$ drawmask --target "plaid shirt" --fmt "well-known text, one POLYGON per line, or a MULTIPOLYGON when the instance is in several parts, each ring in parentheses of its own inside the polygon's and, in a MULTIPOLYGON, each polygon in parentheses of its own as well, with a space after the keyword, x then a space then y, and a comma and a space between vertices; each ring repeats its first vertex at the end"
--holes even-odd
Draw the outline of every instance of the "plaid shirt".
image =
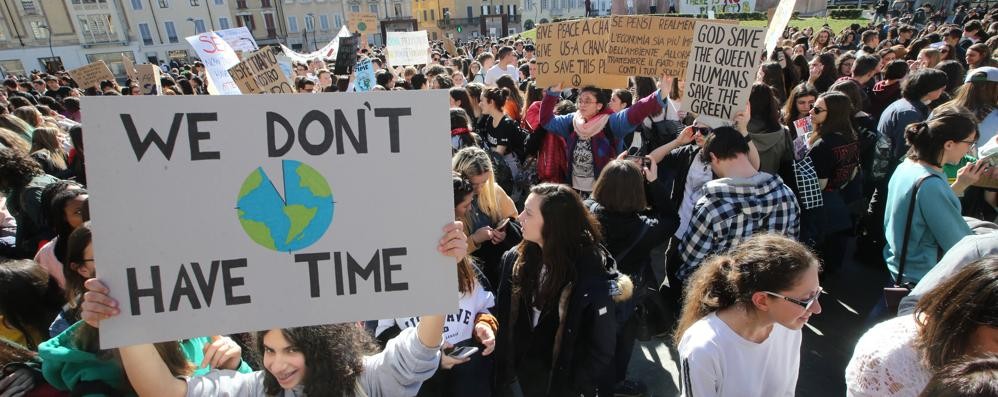
POLYGON ((761 172, 752 178, 740 180, 724 178, 708 182, 704 187, 704 195, 697 203, 694 209, 689 228, 684 235, 679 247, 681 257, 683 262, 677 274, 681 280, 687 279, 709 255, 726 251, 739 242, 759 232, 774 232, 797 238, 800 226, 799 219, 800 210, 793 192, 788 188, 778 176, 761 172))

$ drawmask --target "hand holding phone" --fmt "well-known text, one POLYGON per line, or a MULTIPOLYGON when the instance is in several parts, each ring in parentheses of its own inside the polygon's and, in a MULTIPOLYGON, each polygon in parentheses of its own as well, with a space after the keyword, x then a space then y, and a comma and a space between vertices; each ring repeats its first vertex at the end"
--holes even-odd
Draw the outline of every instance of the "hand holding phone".
POLYGON ((651 159, 647 157, 641 156, 637 156, 629 155, 624 158, 631 161, 636 163, 643 169, 647 168, 651 169, 651 159))
POLYGON ((460 359, 465 359, 470 357, 479 351, 479 347, 466 346, 462 347, 457 347, 450 351, 445 354, 450 357, 460 359))
POLYGON ((495 230, 503 232, 504 232, 509 223, 511 219, 509 218, 505 218, 493 229, 495 230))

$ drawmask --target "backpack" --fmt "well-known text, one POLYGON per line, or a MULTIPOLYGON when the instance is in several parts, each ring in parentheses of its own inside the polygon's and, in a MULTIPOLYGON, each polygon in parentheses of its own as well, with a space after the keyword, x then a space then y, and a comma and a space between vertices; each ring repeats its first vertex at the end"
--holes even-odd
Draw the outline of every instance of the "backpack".
POLYGON ((501 154, 490 149, 486 149, 492 164, 494 178, 496 183, 506 192, 513 192, 514 182, 512 171, 501 154))

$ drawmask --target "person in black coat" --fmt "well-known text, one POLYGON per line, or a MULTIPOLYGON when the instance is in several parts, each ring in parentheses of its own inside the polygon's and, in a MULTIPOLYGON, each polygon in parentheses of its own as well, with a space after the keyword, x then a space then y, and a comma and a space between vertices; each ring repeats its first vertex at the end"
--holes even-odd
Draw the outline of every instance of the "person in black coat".
POLYGON ((606 247, 613 255, 620 271, 629 276, 636 288, 634 295, 626 304, 617 307, 618 330, 615 357, 615 390, 624 394, 642 392, 645 388, 638 382, 626 380, 626 374, 638 329, 638 318, 634 316, 636 308, 643 302, 648 291, 657 292, 659 283, 651 267, 651 251, 666 242, 677 230, 679 219, 677 210, 669 198, 669 193, 665 185, 658 180, 658 167, 653 165, 651 157, 625 159, 621 157, 609 163, 604 169, 595 184, 592 198, 585 202, 587 207, 600 223, 606 247))
POLYGON ((612 373, 616 333, 615 304, 629 299, 633 288, 628 277, 617 272, 611 255, 599 245, 601 234, 597 222, 587 211, 578 194, 566 185, 541 184, 532 188, 519 219, 523 233, 523 241, 504 255, 495 311, 500 326, 496 347, 498 395, 549 396, 585 396, 612 395, 613 389, 605 385, 612 373))

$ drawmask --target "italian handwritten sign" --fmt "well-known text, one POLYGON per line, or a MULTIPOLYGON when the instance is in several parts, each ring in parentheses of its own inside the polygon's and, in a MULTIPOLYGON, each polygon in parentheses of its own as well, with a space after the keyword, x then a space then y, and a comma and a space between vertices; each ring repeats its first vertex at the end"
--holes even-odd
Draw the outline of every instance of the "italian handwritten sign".
POLYGON ((272 47, 267 47, 245 57, 243 61, 228 69, 228 72, 235 82, 242 94, 283 93, 294 93, 293 86, 283 72, 278 60, 276 50, 272 47))
MULTIPOLYGON (((663 74, 684 79, 693 39, 696 19, 690 18, 651 16, 611 16, 610 21, 609 45, 607 52, 607 73, 622 76, 652 76, 657 77, 663 74)), ((737 21, 718 21, 724 23, 737 24, 737 21)))
POLYGON ((394 318, 454 311, 456 285, 455 261, 436 251, 443 226, 454 220, 450 178, 446 172, 450 167, 447 136, 428 133, 447 129, 448 92, 442 90, 340 95, 285 95, 109 97, 83 97, 86 126, 106 133, 86 135, 88 188, 93 196, 113 199, 92 201, 94 259, 101 265, 100 276, 118 302, 122 314, 101 323, 101 348, 264 329, 336 323, 374 318, 394 318), (149 211, 150 202, 166 203, 172 210, 149 211), (412 205, 400 205, 396 198, 405 192, 412 205), (370 184, 371 180, 394 180, 385 184, 370 184))
POLYGON ((732 119, 736 113, 744 108, 748 101, 749 94, 761 61, 765 29, 745 27, 706 21, 698 21, 695 29, 689 64, 686 73, 685 97, 682 103, 682 110, 698 114, 703 122, 711 126, 716 126, 732 119))
POLYGON ((81 89, 84 89, 98 86, 100 82, 106 80, 115 81, 115 77, 102 59, 79 68, 68 71, 71 77, 81 89))
POLYGON ((240 91, 227 70, 240 62, 235 50, 224 40, 214 32, 207 32, 186 38, 204 64, 209 83, 218 95, 239 95, 240 91))
POLYGON ((136 65, 135 68, 136 79, 139 85, 140 89, 142 95, 160 95, 162 92, 160 75, 161 70, 157 65, 147 64, 143 64, 141 65, 136 65))
POLYGON ((427 32, 424 30, 413 32, 387 32, 387 38, 386 47, 388 62, 392 65, 400 66, 425 64, 429 63, 429 44, 427 32))
POLYGON ((607 75, 607 51, 609 44, 610 18, 588 18, 541 25, 537 29, 537 40, 536 49, 538 74, 537 81, 538 86, 546 87, 561 84, 566 87, 592 85, 604 88, 615 88, 626 87, 627 77, 607 75))

